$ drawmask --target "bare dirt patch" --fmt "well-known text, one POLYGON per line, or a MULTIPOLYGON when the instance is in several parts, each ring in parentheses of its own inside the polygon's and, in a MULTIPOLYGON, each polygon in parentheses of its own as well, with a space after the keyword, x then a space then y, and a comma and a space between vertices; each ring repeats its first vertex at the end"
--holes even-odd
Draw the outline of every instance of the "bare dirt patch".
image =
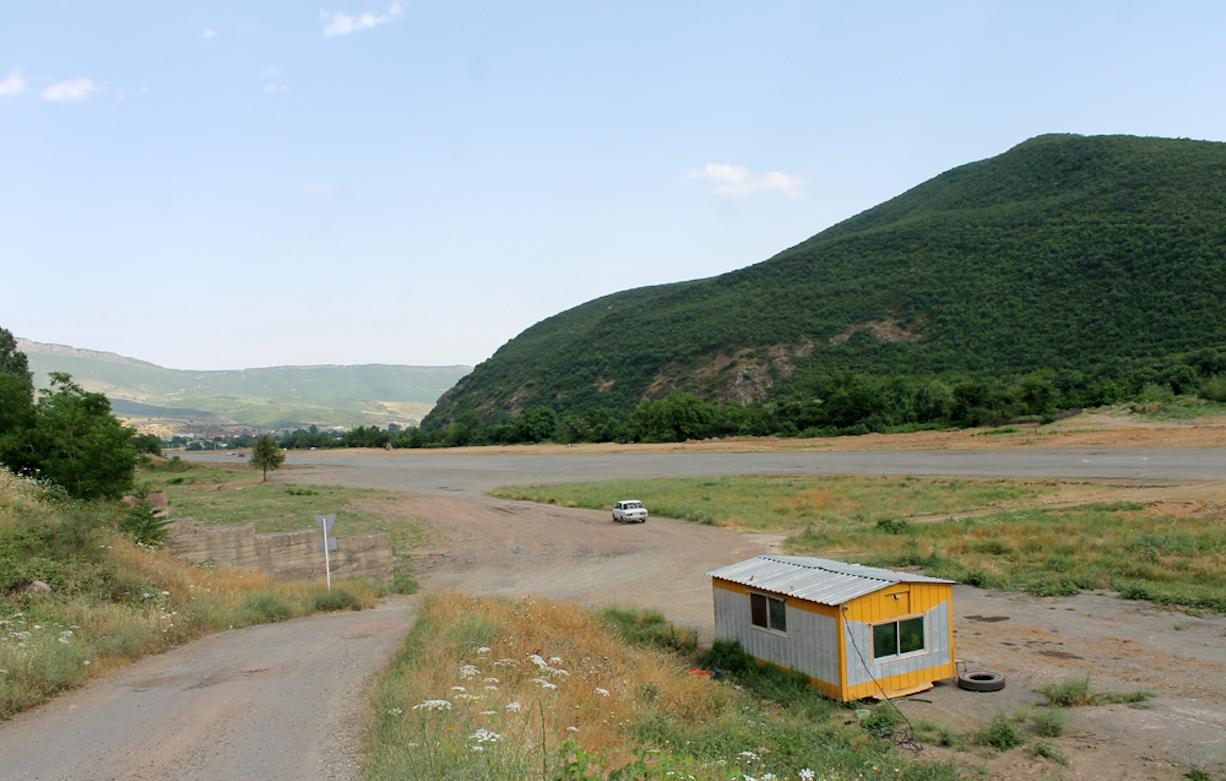
MULTIPOLYGON (((999 694, 973 694, 945 684, 902 705, 911 718, 934 721, 964 732, 980 728, 999 710, 1010 712, 1043 702, 1032 688, 1070 675, 1088 673, 1097 684, 1111 689, 1152 691, 1157 695, 1146 709, 1117 705, 1074 709, 1066 736, 1051 740, 1070 758, 1067 770, 1032 755, 1027 747, 1000 754, 959 754, 960 761, 988 763, 992 778, 1037 778, 1058 770, 1076 779, 1177 779, 1190 764, 1210 767, 1226 761, 1226 616, 1192 616, 1101 593, 1048 599, 959 586, 955 592, 956 656, 971 668, 1005 673, 1009 685, 999 694)), ((712 637, 712 612, 707 572, 724 563, 780 548, 779 535, 746 535, 719 528, 657 518, 642 526, 616 526, 604 512, 499 500, 404 495, 410 514, 430 526, 432 546, 416 560, 416 572, 428 588, 454 588, 475 594, 538 595, 601 606, 625 604, 658 609, 675 622, 697 628, 703 641, 712 637)))

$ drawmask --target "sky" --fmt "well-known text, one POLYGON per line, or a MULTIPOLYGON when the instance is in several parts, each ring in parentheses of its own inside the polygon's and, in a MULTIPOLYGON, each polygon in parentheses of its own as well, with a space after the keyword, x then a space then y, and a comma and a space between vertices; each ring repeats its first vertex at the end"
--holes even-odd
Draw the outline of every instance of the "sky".
POLYGON ((209 369, 320 363, 476 364, 532 323, 595 297, 628 288, 715 275, 760 261, 958 164, 993 156, 1034 135, 1051 132, 1115 133, 1226 140, 1226 3, 1016 2, 463 2, 348 0, 185 3, 6 0, 0 4, 0 324, 22 337, 120 353, 176 368, 209 369))

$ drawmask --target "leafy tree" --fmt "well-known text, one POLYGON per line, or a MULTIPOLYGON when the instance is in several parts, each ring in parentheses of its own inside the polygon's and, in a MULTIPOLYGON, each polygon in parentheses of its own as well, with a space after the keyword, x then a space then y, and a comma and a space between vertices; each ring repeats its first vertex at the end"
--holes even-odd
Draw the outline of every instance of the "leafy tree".
POLYGON ((68 374, 56 372, 50 375, 51 385, 37 403, 34 425, 27 435, 28 454, 46 478, 61 486, 71 495, 78 498, 116 498, 131 487, 138 456, 132 441, 132 431, 121 424, 111 413, 110 405, 105 395, 86 391, 72 381, 68 374))
POLYGON ((266 482, 268 472, 279 468, 285 460, 285 454, 271 435, 265 434, 258 439, 253 447, 251 455, 250 462, 254 468, 262 470, 263 474, 262 480, 266 482))
POLYGON ((132 441, 133 445, 139 453, 155 455, 159 456, 162 455, 160 441, 155 434, 137 434, 133 436, 132 441))
POLYGON ((11 332, 5 328, 0 328, 0 373, 14 376, 24 381, 25 386, 32 392, 32 376, 29 369, 27 356, 17 349, 16 341, 11 332))

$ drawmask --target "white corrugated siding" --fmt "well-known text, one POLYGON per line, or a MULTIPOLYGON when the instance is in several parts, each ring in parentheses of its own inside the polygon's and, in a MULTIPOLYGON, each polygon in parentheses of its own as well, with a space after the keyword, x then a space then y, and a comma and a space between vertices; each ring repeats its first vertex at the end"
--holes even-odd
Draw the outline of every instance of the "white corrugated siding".
POLYGON ((819 680, 838 686, 839 680, 837 625, 836 619, 796 608, 788 601, 786 618, 788 631, 785 636, 752 626, 749 596, 714 587, 715 637, 719 640, 735 640, 752 656, 802 672, 819 680))
POLYGON ((879 679, 903 673, 917 671, 950 662, 949 647, 948 602, 942 602, 925 612, 926 647, 929 652, 896 659, 888 659, 875 663, 871 660, 871 624, 849 620, 844 621, 846 640, 848 686, 870 682, 873 676, 879 679), (872 671, 871 677, 856 651, 857 647, 872 671))

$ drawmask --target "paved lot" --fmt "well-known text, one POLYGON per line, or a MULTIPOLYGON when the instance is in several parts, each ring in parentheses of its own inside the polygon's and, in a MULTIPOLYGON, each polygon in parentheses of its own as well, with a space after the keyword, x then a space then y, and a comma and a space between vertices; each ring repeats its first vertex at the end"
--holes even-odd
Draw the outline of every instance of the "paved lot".
MULTIPOLYGON (((1087 479, 1097 478, 1210 480, 1226 477, 1226 448, 1164 448, 1117 450, 1091 449, 1026 449, 991 451, 920 451, 717 453, 572 454, 556 455, 524 454, 459 455, 414 451, 364 454, 290 451, 287 462, 292 465, 311 465, 310 474, 288 472, 283 479, 447 495, 481 493, 502 485, 638 478, 767 474, 954 475, 973 477, 1005 477, 1087 479)), ((227 454, 187 454, 194 460, 238 462, 237 458, 227 454)))

